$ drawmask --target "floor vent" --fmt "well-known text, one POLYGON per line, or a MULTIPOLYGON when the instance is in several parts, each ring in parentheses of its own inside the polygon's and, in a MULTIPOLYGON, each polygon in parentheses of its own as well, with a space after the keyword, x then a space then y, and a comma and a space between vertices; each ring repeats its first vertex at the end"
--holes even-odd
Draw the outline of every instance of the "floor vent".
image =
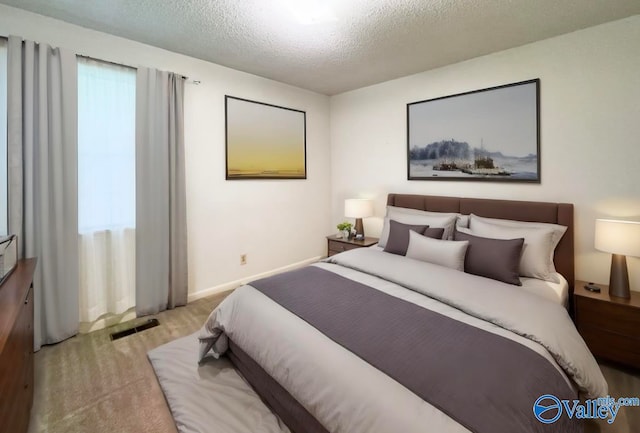
POLYGON ((135 327, 112 333, 110 336, 111 342, 121 338, 155 327, 159 325, 159 321, 155 318, 153 318, 146 321, 135 327))

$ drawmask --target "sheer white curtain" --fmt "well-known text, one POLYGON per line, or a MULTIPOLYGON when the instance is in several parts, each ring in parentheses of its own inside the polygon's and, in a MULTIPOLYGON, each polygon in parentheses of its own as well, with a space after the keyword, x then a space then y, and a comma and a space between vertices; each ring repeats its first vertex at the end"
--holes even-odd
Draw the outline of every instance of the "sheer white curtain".
POLYGON ((92 322, 107 313, 120 314, 135 306, 135 153, 136 73, 134 69, 78 57, 78 204, 80 255, 80 322, 92 322))

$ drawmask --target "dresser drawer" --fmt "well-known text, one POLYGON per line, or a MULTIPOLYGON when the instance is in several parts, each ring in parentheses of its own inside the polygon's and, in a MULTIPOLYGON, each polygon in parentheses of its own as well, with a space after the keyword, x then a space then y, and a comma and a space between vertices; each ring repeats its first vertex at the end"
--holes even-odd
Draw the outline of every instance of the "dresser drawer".
POLYGON ((587 326, 579 326, 578 330, 593 354, 598 357, 628 365, 636 368, 640 368, 640 339, 633 338, 609 332, 599 328, 594 328, 587 326))
POLYGON ((15 397, 12 392, 19 387, 22 377, 22 367, 24 362, 23 355, 23 344, 20 335, 11 335, 4 350, 0 359, 0 412, 8 412, 8 405, 15 397))
POLYGON ((330 252, 338 253, 354 249, 361 248, 361 246, 352 244, 348 244, 337 241, 329 240, 328 243, 328 248, 330 252))
POLYGON ((640 310, 634 307, 618 304, 582 297, 577 297, 576 309, 577 313, 576 317, 579 327, 584 327, 605 329, 611 333, 619 334, 640 340, 640 310))
POLYGON ((2 432, 21 433, 27 432, 32 403, 33 387, 33 292, 31 287, 36 264, 36 259, 19 260, 15 269, 2 283, 0 290, 0 318, 9 320, 0 320, 0 428, 2 432))

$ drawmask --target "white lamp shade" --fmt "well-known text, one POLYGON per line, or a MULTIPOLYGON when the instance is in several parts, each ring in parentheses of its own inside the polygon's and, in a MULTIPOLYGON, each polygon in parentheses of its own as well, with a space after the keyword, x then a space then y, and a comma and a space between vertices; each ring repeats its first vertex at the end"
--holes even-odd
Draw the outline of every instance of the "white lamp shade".
POLYGON ((352 218, 364 218, 368 217, 373 216, 373 204, 372 200, 366 199, 345 199, 345 217, 352 218))
POLYGON ((640 222, 601 219, 597 219, 595 229, 595 248, 598 250, 620 255, 637 257, 640 256, 640 222))

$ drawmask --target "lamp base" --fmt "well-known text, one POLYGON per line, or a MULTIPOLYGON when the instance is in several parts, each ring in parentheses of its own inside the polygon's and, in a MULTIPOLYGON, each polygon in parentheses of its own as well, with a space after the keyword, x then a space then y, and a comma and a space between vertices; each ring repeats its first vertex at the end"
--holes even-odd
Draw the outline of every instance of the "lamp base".
POLYGON ((612 258, 610 275, 609 292, 610 296, 612 296, 626 299, 630 299, 630 291, 626 258, 624 255, 613 254, 612 258))
POLYGON ((364 239, 364 231, 362 218, 356 218, 355 223, 355 230, 356 232, 355 239, 364 239))

